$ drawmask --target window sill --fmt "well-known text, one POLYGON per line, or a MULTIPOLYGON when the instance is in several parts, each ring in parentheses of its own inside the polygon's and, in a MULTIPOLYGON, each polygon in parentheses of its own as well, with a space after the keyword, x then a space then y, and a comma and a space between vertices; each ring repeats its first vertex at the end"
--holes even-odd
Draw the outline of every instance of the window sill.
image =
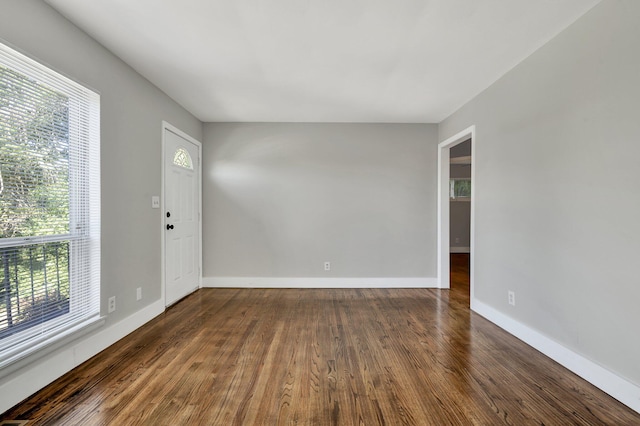
POLYGON ((0 365, 0 379, 5 377, 14 372, 21 369, 34 362, 42 358, 56 350, 65 346, 85 335, 101 327, 105 324, 105 317, 96 317, 78 324, 71 328, 47 340, 5 360, 0 365))

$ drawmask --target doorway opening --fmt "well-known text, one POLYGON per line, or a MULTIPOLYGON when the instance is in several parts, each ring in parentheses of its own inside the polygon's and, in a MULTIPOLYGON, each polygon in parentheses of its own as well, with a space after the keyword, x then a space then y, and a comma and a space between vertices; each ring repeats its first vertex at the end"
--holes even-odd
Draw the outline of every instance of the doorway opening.
POLYGON ((472 151, 472 142, 470 138, 449 148, 450 158, 449 198, 450 260, 450 288, 468 299, 470 292, 469 274, 470 252, 470 228, 471 214, 470 207, 472 183, 471 179, 472 151))
POLYGON ((475 126, 471 126, 439 144, 438 149, 438 287, 444 289, 450 289, 453 281, 457 285, 464 282, 464 277, 459 275, 468 273, 468 292, 472 308, 474 301, 473 273, 474 269, 474 244, 475 166, 474 162, 475 142, 475 126))

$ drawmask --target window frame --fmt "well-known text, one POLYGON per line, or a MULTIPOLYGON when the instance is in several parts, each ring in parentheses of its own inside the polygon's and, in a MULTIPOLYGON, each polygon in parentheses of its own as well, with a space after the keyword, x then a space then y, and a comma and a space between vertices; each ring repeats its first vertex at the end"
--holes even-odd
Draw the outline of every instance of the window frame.
POLYGON ((8 335, 0 340, 0 378, 10 373, 20 361, 35 359, 69 338, 104 323, 100 310, 100 166, 100 96, 97 92, 49 67, 0 42, 0 65, 35 82, 67 96, 69 109, 68 124, 68 163, 69 233, 4 238, 0 238, 0 248, 17 249, 31 245, 36 246, 58 242, 68 242, 69 311, 51 319, 45 319, 27 328, 8 335))
POLYGON ((449 200, 456 202, 467 202, 471 201, 471 190, 469 196, 461 196, 455 197, 455 183, 458 181, 468 181, 472 186, 472 181, 470 177, 451 177, 449 181, 449 200))

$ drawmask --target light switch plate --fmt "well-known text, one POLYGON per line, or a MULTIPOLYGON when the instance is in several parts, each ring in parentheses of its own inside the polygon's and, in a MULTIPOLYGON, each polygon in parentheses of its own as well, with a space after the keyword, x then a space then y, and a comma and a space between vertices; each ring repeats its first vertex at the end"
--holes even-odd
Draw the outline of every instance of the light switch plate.
POLYGON ((160 197, 158 196, 152 196, 152 208, 156 209, 160 208, 160 197))

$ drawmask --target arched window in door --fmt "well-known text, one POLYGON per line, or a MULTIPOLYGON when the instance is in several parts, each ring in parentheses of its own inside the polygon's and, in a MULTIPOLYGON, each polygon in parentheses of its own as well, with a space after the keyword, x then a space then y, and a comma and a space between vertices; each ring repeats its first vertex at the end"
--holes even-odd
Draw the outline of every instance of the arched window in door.
POLYGON ((185 168, 193 171, 193 163, 190 154, 183 148, 178 148, 174 155, 173 164, 177 166, 185 168))

